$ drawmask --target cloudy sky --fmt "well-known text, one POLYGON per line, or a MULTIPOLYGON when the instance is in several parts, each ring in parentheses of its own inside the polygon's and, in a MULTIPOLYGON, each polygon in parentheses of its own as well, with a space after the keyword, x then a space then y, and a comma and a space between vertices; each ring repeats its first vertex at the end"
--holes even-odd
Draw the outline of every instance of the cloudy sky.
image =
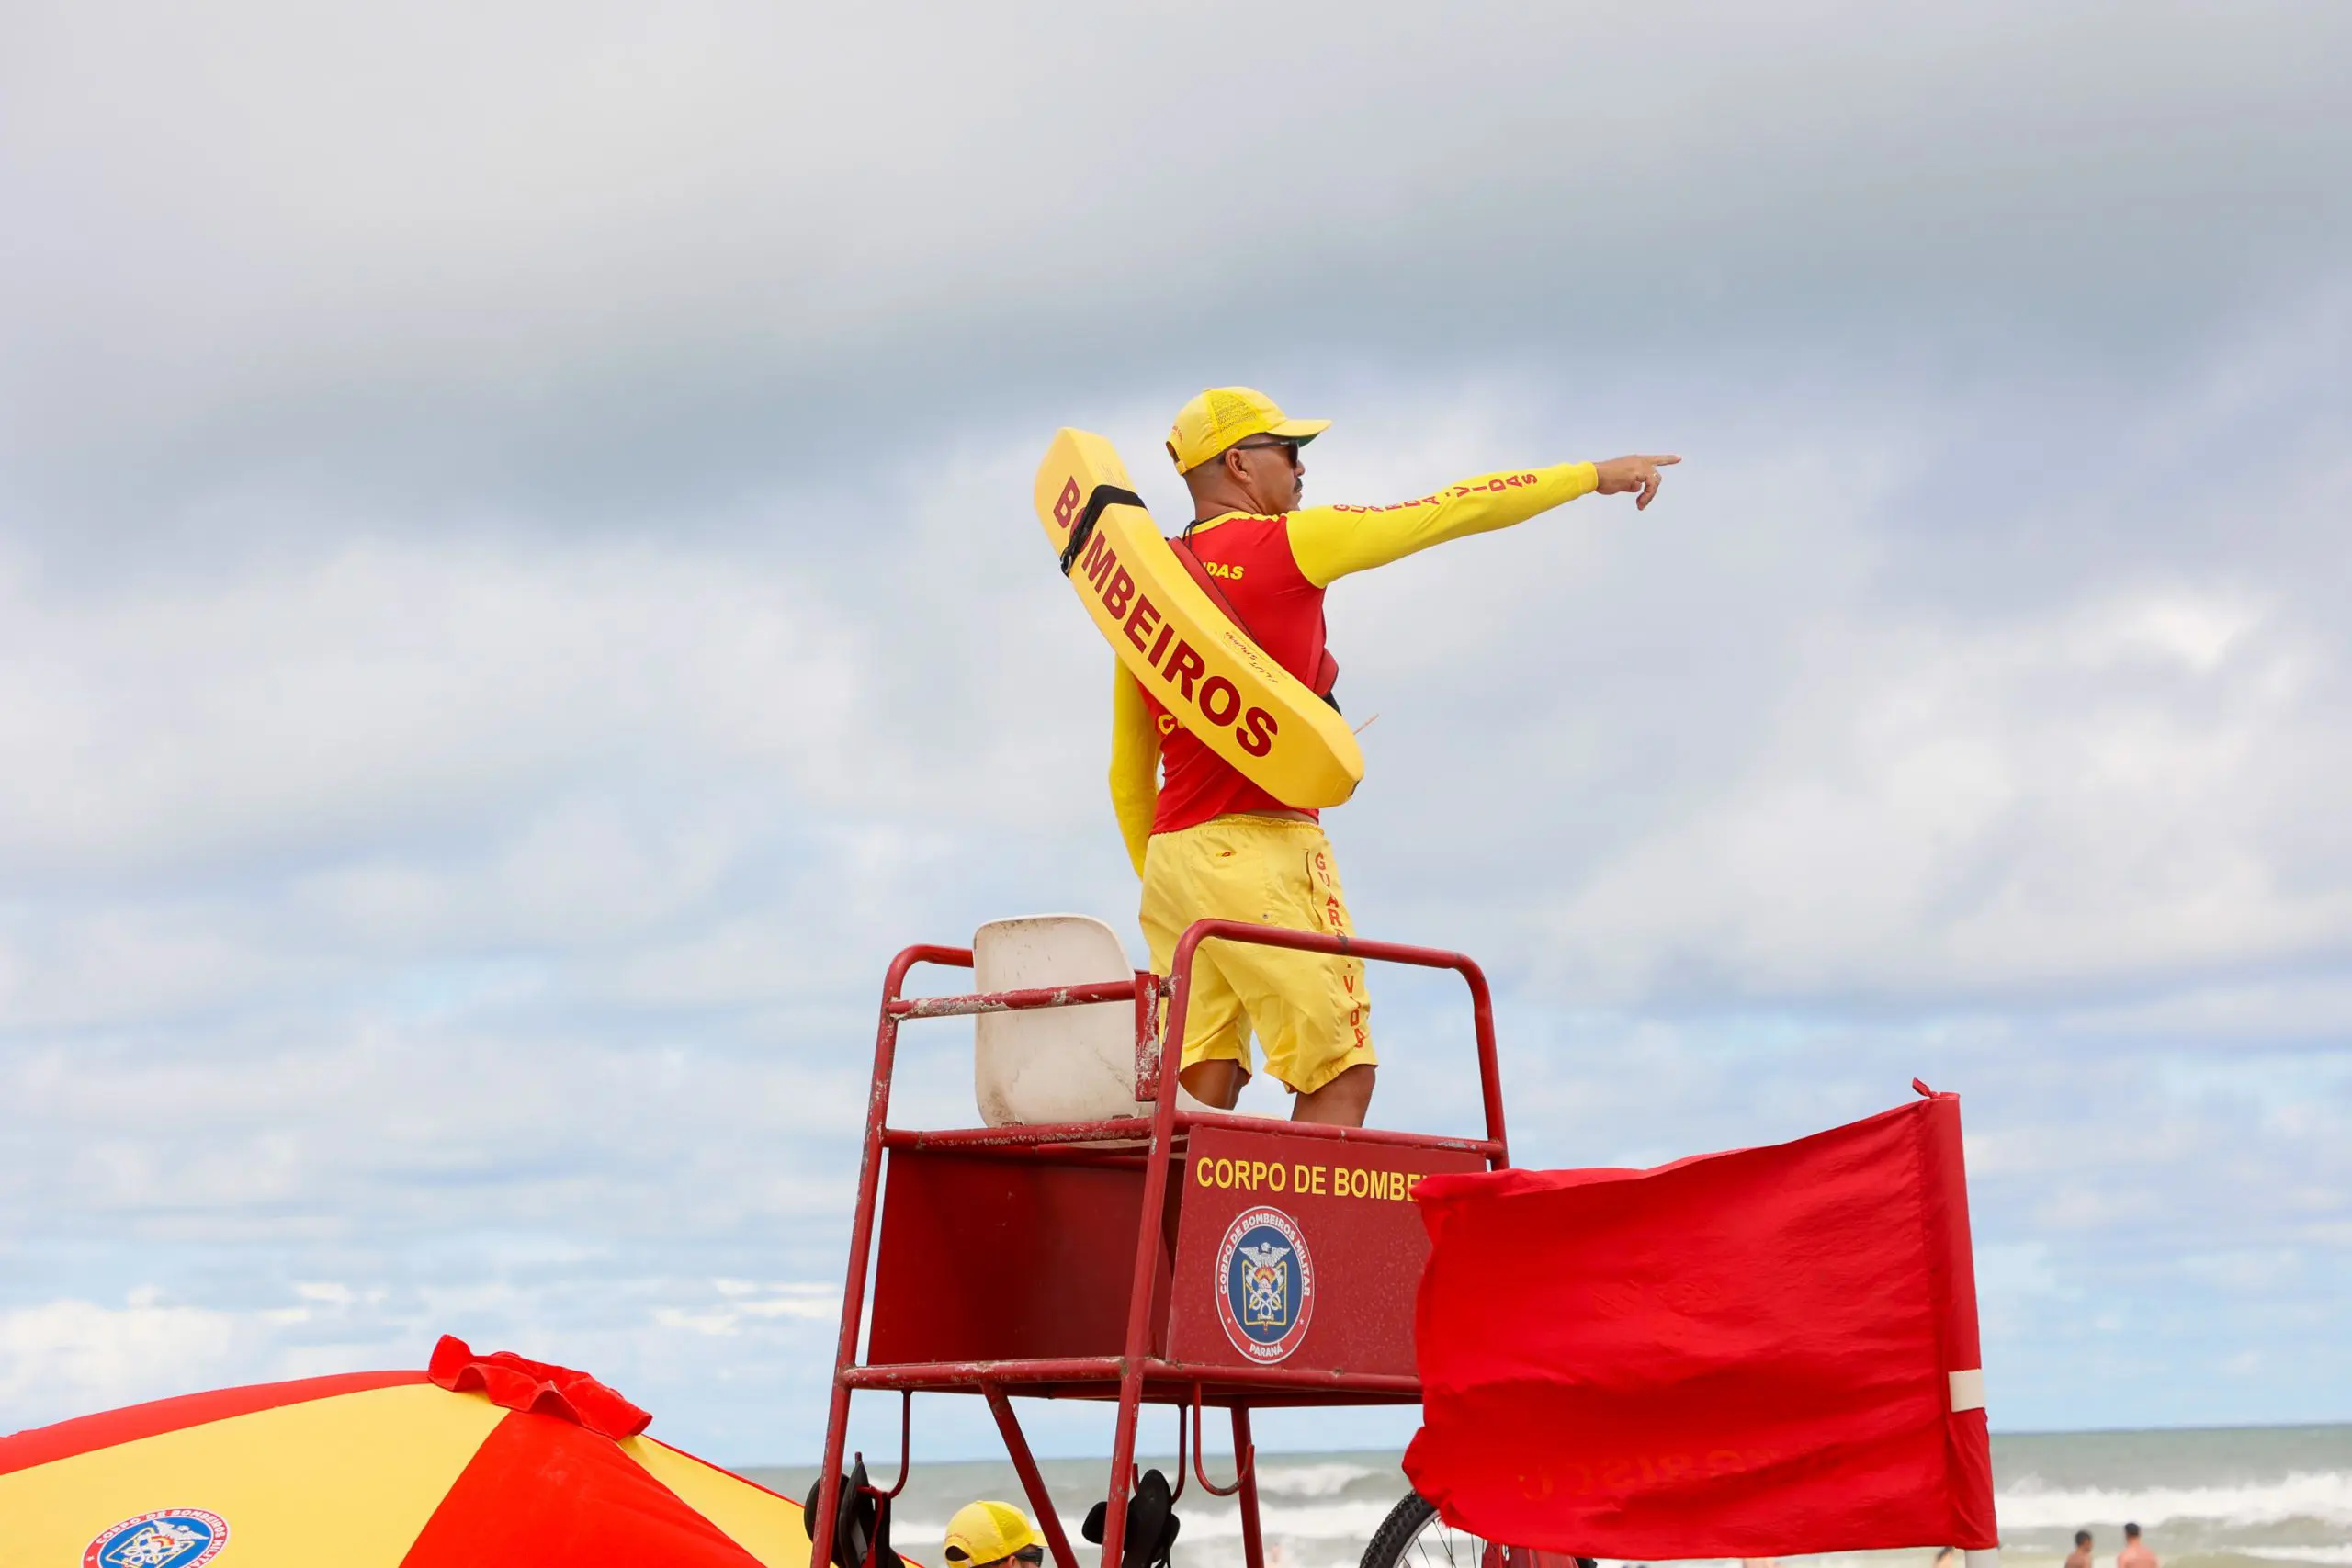
MULTIPOLYGON (((1156 448, 1173 409, 1204 383, 1246 381, 1336 425, 1310 452, 1309 496, 1377 502, 1486 468, 1668 449, 1688 459, 1647 513, 1603 498, 1341 586, 1330 612, 1370 776, 1330 825, 1363 930, 1472 950, 1498 976, 1519 1154, 1531 1164, 1636 1164, 1792 1136, 1899 1102, 1914 1074, 1965 1095, 1993 1416, 2006 1429, 2352 1418, 2352 114, 2341 86, 2352 11, 2272 6, 990 6, 122 5, 0 0, 0 1430, 194 1387, 421 1360, 440 1331, 591 1369, 657 1413, 656 1433, 736 1462, 802 1459, 817 1445, 875 989, 890 953, 1014 911, 1086 910, 1132 934, 1135 889, 1102 790, 1109 658, 1039 548, 1027 477, 1057 424, 1113 434, 1165 519, 1182 493, 1156 448)), ((1466 1125, 1476 1112, 1454 995, 1401 980, 1377 992, 1389 1114, 1466 1125)), ((901 1114, 967 1120, 968 1030, 931 1025, 901 1114)), ((988 1451, 969 1411, 940 1410, 932 1452, 988 1451)), ((1043 1446, 1085 1452, 1098 1424, 1064 1417, 1043 1446)), ((1298 1420, 1278 1441, 1362 1438, 1298 1420)))

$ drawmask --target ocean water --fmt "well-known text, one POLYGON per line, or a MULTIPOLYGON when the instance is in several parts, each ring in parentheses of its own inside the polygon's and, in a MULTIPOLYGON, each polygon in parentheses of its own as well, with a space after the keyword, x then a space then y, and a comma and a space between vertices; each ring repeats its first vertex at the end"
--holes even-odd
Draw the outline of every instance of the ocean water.
MULTIPOLYGON (((2139 1522, 2165 1568, 2253 1568, 2253 1564, 2352 1566, 2352 1426, 1996 1436, 1993 1458, 2006 1568, 2058 1568, 2077 1528, 2094 1530, 2100 1568, 2111 1566, 2126 1520, 2139 1522)), ((1260 1455, 1260 1488, 1270 1568, 1351 1568, 1405 1487, 1397 1453, 1374 1452, 1260 1455)), ((978 1496, 1023 1502, 1009 1463, 918 1463, 894 1511, 893 1544, 926 1562, 937 1564, 945 1521, 957 1506, 978 1496)), ((1176 1568, 1237 1568, 1241 1553, 1238 1517, 1228 1502, 1204 1495, 1194 1483, 1180 1500, 1176 1568)), ((1101 1461, 1060 1460, 1040 1464, 1072 1540, 1087 1508, 1102 1496, 1107 1465, 1101 1461)), ((1925 1551, 1781 1559, 1791 1568, 1928 1568, 1934 1553, 1925 1551)), ((804 1495, 815 1468, 752 1469, 745 1473, 792 1496, 804 1495)), ((1212 1457, 1211 1478, 1230 1481, 1230 1460, 1212 1457)), ((1172 1460, 1144 1461, 1172 1472, 1172 1460)))

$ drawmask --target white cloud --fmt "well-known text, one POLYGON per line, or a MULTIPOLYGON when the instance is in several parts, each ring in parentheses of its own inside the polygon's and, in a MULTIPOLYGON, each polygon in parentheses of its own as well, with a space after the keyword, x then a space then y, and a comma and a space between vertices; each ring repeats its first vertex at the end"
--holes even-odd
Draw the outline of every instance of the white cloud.
POLYGON ((662 1327, 718 1337, 734 1336, 748 1320, 787 1318, 831 1325, 838 1324, 842 1301, 839 1286, 792 1282, 766 1284, 743 1280, 719 1279, 708 1282, 720 1300, 715 1304, 699 1307, 663 1305, 653 1308, 652 1320, 662 1327))
POLYGON ((241 1314, 161 1303, 151 1291, 138 1292, 118 1308, 70 1297, 0 1312, 0 1412, 47 1410, 79 1413, 169 1392, 187 1392, 209 1385, 264 1340, 264 1324, 241 1314))
POLYGON ((1770 752, 1730 778, 1709 807, 1624 848, 1560 904, 1546 931, 1557 951, 1582 954, 1606 987, 1637 994, 1701 955, 1730 986, 1764 992, 1822 992, 1851 987, 1969 992, 2122 978, 2328 951, 2352 931, 2352 885, 2301 886, 2259 835, 2258 803, 2291 789, 2312 807, 2345 761, 2341 739, 2319 729, 2296 667, 2317 653, 2283 631, 2245 659, 2215 702, 2150 694, 2112 650, 2146 649, 2142 631, 2188 613, 2217 619, 2229 612, 2166 592, 2068 610, 2040 625, 1908 630, 1871 620, 1812 626, 1770 752))
POLYGON ((135 579, 82 593, 20 574, 10 586, 0 640, 12 768, 0 789, 0 852, 19 874, 60 870, 102 874, 175 861, 198 865, 356 837, 393 840, 476 818, 519 793, 543 796, 594 765, 658 777, 667 752, 683 748, 702 766, 750 766, 798 788, 857 788, 831 760, 847 753, 839 729, 859 701, 856 651, 868 634, 782 573, 628 546, 547 552, 347 544, 220 578, 135 579))

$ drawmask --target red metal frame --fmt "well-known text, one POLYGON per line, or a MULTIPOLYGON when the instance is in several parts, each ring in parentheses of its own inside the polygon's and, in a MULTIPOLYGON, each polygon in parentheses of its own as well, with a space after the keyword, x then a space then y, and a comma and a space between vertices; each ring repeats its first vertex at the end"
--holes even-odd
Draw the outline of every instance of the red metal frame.
POLYGON ((1247 1568, 1264 1568, 1248 1409, 1254 1404, 1418 1403, 1420 1384, 1413 1376, 1190 1362, 1152 1355, 1152 1319, 1170 1169, 1193 1129, 1225 1127, 1378 1146, 1433 1149, 1483 1156, 1491 1169, 1509 1165, 1489 989, 1480 967, 1463 953, 1226 920, 1200 920, 1180 937, 1166 982, 1144 971, 1126 981, 908 999, 899 992, 917 964, 971 968, 969 949, 919 944, 899 953, 886 974, 812 1538, 830 1543, 837 1512, 851 1396, 857 1388, 979 1393, 988 1402, 1057 1568, 1080 1568, 1010 1403, 1009 1389, 1051 1397, 1117 1398, 1102 1568, 1117 1568, 1142 1404, 1174 1404, 1193 1407, 1194 1465, 1200 1466, 1199 1416, 1208 1403, 1229 1407, 1238 1474, 1232 1488, 1204 1487, 1239 1498, 1247 1568), (1143 1194, 1122 1355, 863 1364, 857 1359, 887 1151, 950 1149, 1009 1159, 1142 1167, 1143 1194), (1471 1139, 1179 1111, 1176 1073, 1162 1071, 1162 1040, 1182 1041, 1196 952, 1204 942, 1222 940, 1459 972, 1471 993, 1487 1135, 1471 1139), (1132 999, 1136 1008, 1137 1095, 1154 1098, 1153 1114, 1084 1122, 926 1131, 890 1128, 887 1122, 899 1027, 903 1021, 1132 999), (1076 1147, 1114 1140, 1136 1140, 1125 1148, 1076 1147))

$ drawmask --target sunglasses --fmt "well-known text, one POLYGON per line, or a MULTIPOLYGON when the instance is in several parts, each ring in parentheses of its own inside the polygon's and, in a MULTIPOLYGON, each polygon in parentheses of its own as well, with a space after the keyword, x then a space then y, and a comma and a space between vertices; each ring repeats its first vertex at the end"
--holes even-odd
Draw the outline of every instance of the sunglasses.
POLYGON ((1236 444, 1230 450, 1244 451, 1269 449, 1281 449, 1284 451, 1291 465, 1295 468, 1301 464, 1300 450, 1302 443, 1295 439, 1283 438, 1247 441, 1236 444))
MULTIPOLYGON (((1016 1562, 1026 1565, 1026 1568, 1036 1568, 1045 1562, 1046 1551, 1042 1545, 1030 1545, 1018 1550, 1008 1558, 995 1561, 1016 1562)), ((950 1546, 946 1551, 945 1555, 950 1563, 967 1566, 972 1561, 961 1548, 950 1546)), ((994 1562, 982 1567, 994 1568, 994 1562)))

